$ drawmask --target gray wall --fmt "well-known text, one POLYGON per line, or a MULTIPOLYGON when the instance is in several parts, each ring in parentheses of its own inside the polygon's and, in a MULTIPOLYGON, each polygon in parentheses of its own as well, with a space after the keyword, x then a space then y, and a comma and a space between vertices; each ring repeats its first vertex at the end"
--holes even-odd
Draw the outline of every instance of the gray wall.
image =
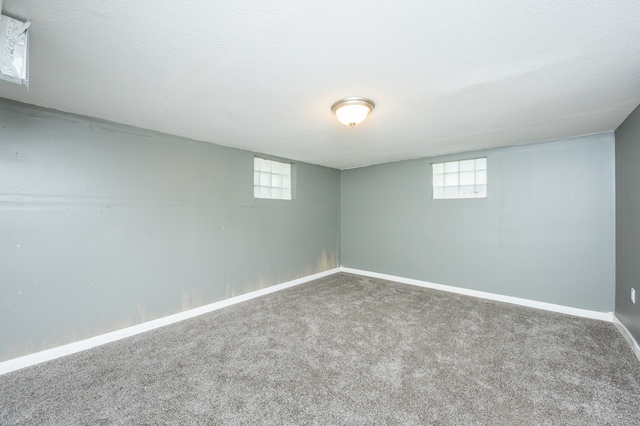
POLYGON ((616 164, 616 274, 615 313, 637 342, 640 342, 640 107, 637 107, 615 132, 616 140, 615 156, 616 164), (636 291, 636 305, 632 304, 629 291, 633 287, 636 291))
POLYGON ((301 163, 294 164, 297 199, 291 201, 253 200, 253 153, 54 112, 0 100, 0 361, 107 332, 336 267, 339 255, 340 209, 340 171, 301 163))
POLYGON ((614 237, 614 134, 607 133, 557 141, 386 164, 342 172, 342 266, 539 301, 598 311, 614 311, 615 242, 614 237), (488 159, 488 199, 431 200, 431 162, 470 158, 485 155, 488 159))

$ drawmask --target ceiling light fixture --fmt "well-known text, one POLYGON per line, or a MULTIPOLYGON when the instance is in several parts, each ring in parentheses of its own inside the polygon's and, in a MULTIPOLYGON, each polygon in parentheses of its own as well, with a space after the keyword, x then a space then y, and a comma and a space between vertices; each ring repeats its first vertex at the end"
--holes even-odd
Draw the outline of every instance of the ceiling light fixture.
POLYGON ((340 122, 353 128, 356 125, 362 122, 371 112, 375 107, 375 103, 369 99, 357 97, 348 97, 335 102, 331 107, 332 112, 334 112, 340 122))

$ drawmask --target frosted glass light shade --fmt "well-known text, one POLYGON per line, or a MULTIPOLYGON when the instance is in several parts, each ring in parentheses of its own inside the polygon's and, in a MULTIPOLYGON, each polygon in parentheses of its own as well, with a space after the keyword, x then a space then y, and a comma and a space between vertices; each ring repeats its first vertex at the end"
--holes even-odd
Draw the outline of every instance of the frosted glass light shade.
POLYGON ((339 121, 344 124, 353 127, 365 120, 365 119, 371 112, 374 109, 375 105, 373 101, 363 98, 352 97, 348 98, 345 98, 336 102, 332 105, 331 109, 336 115, 339 121))

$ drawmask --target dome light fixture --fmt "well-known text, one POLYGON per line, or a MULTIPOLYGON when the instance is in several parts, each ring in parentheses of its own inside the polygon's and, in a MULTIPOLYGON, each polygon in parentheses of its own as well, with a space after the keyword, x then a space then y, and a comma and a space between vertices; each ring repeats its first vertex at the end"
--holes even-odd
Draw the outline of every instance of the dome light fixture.
POLYGON ((335 102, 331 107, 331 109, 335 114, 340 122, 353 128, 355 126, 365 120, 365 119, 372 111, 375 107, 375 103, 369 99, 358 97, 348 97, 335 102))

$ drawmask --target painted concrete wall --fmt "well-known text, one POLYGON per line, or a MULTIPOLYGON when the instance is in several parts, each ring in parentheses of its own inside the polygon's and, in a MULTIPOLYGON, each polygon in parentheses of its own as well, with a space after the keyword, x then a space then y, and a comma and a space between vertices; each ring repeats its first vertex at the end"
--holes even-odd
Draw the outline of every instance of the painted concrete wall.
POLYGON ((340 171, 302 163, 294 164, 296 198, 292 201, 253 200, 253 153, 68 115, 0 100, 0 361, 107 332, 332 268, 338 267, 340 220, 340 171))
POLYGON ((616 141, 615 145, 616 177, 616 274, 615 313, 637 342, 640 342, 640 106, 615 130, 616 141), (631 302, 631 287, 636 289, 636 305, 631 302))
POLYGON ((557 141, 400 162, 342 171, 342 266, 539 301, 598 311, 614 311, 615 239, 614 218, 614 134, 608 133, 557 141), (431 200, 431 162, 471 158, 485 155, 488 160, 488 199, 431 200))

